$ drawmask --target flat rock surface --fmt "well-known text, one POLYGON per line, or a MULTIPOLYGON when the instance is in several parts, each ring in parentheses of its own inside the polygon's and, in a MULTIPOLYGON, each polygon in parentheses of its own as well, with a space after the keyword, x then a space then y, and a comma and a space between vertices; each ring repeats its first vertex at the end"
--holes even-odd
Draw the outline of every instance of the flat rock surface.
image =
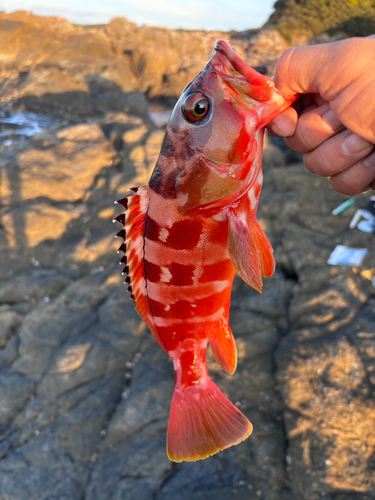
MULTIPOLYGON (((274 277, 266 279, 262 296, 235 278, 230 320, 238 349, 238 368, 233 376, 223 373, 209 352, 208 367, 214 381, 254 424, 254 433, 244 442, 199 463, 170 463, 164 445, 174 377, 172 364, 136 312, 123 283, 114 236, 117 228, 110 223, 120 210, 112 204, 131 187, 147 183, 157 157, 164 131, 139 111, 112 110, 111 105, 87 119, 71 117, 71 108, 65 107, 63 117, 6 154, 0 168, 0 500, 197 500, 257 499, 270 500, 369 500, 375 498, 374 364, 375 352, 375 292, 372 282, 375 275, 375 236, 349 229, 349 222, 356 209, 364 206, 367 195, 357 196, 356 205, 337 217, 331 211, 346 199, 332 190, 327 180, 311 175, 300 163, 288 164, 279 149, 271 145, 265 153, 265 179, 257 218, 273 244, 277 267, 274 277), (326 261, 337 244, 370 250, 360 267, 330 266, 326 261)), ((125 20, 114 21, 104 30, 89 34, 99 42, 88 54, 84 74, 103 76, 77 81, 84 62, 77 47, 86 43, 81 29, 61 20, 47 21, 21 12, 11 16, 0 15, 0 28, 10 36, 24 33, 31 40, 22 47, 0 44, 4 71, 20 67, 37 81, 34 71, 21 67, 27 59, 17 51, 39 51, 33 30, 49 30, 50 41, 44 58, 29 58, 38 71, 56 71, 70 76, 85 94, 103 85, 110 92, 118 92, 108 82, 119 68, 108 63, 125 47, 126 34, 141 30, 125 20)), ((153 72, 138 75, 129 61, 136 85, 146 85, 153 72)), ((168 46, 178 35, 162 29, 156 34, 168 46)), ((20 73, 26 90, 31 82, 20 73)))

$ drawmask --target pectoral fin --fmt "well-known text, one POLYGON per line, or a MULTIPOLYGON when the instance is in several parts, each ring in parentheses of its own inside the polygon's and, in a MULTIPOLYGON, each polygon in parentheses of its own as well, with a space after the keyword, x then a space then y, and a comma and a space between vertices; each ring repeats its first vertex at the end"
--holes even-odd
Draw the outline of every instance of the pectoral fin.
POLYGON ((223 316, 218 323, 213 326, 209 334, 208 340, 214 357, 223 370, 231 374, 235 371, 237 363, 237 351, 235 341, 229 325, 227 319, 223 316))
POLYGON ((254 219, 248 228, 247 222, 230 210, 228 214, 229 227, 228 242, 228 247, 230 256, 236 271, 243 280, 261 293, 263 285, 262 280, 262 276, 270 277, 273 273, 275 266, 272 247, 263 231, 254 217, 254 219))

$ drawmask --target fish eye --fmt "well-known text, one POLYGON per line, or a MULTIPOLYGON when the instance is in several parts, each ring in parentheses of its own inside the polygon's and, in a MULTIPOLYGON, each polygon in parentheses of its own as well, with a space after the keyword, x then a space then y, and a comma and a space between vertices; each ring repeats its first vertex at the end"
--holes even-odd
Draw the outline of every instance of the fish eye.
POLYGON ((202 120, 206 117, 208 113, 210 108, 210 104, 208 98, 202 93, 194 93, 187 96, 182 106, 182 110, 183 114, 187 121, 194 124, 202 120))

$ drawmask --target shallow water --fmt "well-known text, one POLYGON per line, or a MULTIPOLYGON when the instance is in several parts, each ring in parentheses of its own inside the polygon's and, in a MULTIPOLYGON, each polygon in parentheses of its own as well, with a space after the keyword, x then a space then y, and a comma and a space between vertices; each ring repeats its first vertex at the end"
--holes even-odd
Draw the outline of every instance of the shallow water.
POLYGON ((150 103, 148 108, 149 110, 149 114, 150 118, 154 123, 155 125, 160 126, 164 126, 168 123, 172 110, 172 108, 153 103, 150 103))
POLYGON ((36 134, 41 132, 46 128, 54 124, 57 120, 50 116, 38 114, 30 112, 21 112, 11 113, 3 111, 0 111, 0 159, 4 160, 14 157, 30 138, 36 134))
POLYGON ((33 136, 34 134, 42 132, 47 127, 51 125, 55 121, 49 116, 36 114, 31 112, 23 112, 14 113, 0 112, 0 137, 5 138, 3 142, 12 142, 12 137, 18 136, 29 137, 33 136))

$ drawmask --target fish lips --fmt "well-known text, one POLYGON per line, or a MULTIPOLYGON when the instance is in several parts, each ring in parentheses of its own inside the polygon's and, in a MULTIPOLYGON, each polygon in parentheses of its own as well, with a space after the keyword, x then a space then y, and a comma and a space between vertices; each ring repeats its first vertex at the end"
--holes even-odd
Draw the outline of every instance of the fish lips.
POLYGON ((239 57, 232 49, 226 41, 222 40, 217 40, 213 54, 209 64, 210 64, 226 83, 239 92, 244 94, 259 102, 263 102, 271 99, 275 89, 273 80, 266 76, 260 74, 239 57))

